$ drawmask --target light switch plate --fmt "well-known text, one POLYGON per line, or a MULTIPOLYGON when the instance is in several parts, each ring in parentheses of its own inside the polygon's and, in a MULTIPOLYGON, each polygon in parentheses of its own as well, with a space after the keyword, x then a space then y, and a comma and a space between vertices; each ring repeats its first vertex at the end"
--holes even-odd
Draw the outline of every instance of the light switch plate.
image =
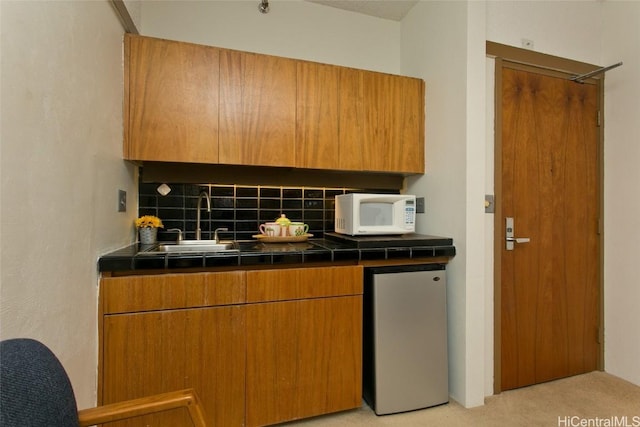
POLYGON ((124 190, 118 190, 118 212, 126 212, 126 206, 127 202, 126 197, 126 191, 124 190))

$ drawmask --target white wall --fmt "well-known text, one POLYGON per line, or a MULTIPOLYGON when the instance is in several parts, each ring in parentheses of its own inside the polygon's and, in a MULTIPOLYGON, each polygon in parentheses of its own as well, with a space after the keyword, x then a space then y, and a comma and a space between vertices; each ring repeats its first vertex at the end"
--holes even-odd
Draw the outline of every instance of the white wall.
POLYGON ((605 201, 605 267, 604 271, 605 291, 605 370, 640 385, 640 311, 638 307, 640 300, 640 264, 637 259, 640 254, 640 161, 640 61, 640 2, 614 2, 608 1, 603 3, 604 10, 602 55, 600 63, 606 65, 624 62, 622 66, 607 73, 605 81, 605 201))
POLYGON ((485 63, 486 5, 484 1, 469 1, 467 21, 468 28, 467 41, 467 118, 466 163, 467 167, 466 218, 468 252, 466 285, 467 289, 466 309, 467 315, 466 324, 467 342, 466 363, 467 369, 465 406, 476 406, 484 404, 485 372, 490 361, 484 359, 485 352, 486 338, 492 337, 492 333, 485 330, 485 317, 494 315, 484 304, 485 287, 491 287, 492 283, 485 283, 485 265, 487 257, 485 250, 485 211, 484 207, 485 177, 488 172, 485 168, 485 133, 486 122, 485 63))
POLYGON ((138 0, 122 0, 132 21, 139 33, 141 24, 141 15, 142 1, 138 0))
MULTIPOLYGON (((485 396, 493 395, 494 387, 494 315, 495 311, 494 298, 494 213, 485 213, 484 228, 485 278, 484 285, 485 317, 484 322, 485 326, 484 347, 485 379, 484 384, 485 396)), ((495 92, 495 59, 487 58, 485 66, 486 91, 485 96, 485 142, 485 174, 484 181, 485 195, 495 195, 494 176, 495 163, 494 158, 494 150, 495 92)))
POLYGON ((122 161, 122 27, 112 7, 106 0, 85 2, 31 2, 3 0, 0 4, 2 53, 1 76, 1 218, 0 338, 31 337, 42 341, 56 353, 71 377, 80 407, 94 406, 96 399, 97 347, 97 260, 99 255, 132 242, 137 193, 135 171, 122 161), (116 213, 118 189, 128 190, 129 212, 116 213))
POLYGON ((146 2, 142 5, 140 33, 144 35, 228 48, 353 67, 391 73, 399 73, 400 55, 399 45, 400 23, 346 11, 297 0, 270 2, 270 13, 264 14, 258 11, 259 0, 236 0, 231 1, 166 1, 146 2))
POLYGON ((599 63, 602 43, 602 2, 595 0, 561 1, 533 1, 505 0, 505 1, 487 1, 487 40, 517 47, 522 47, 522 39, 527 39, 534 42, 534 50, 543 53, 595 64, 599 63))
POLYGON ((478 302, 483 301, 484 279, 484 229, 483 225, 484 163, 477 160, 484 158, 484 116, 476 114, 484 110, 484 68, 479 73, 475 65, 479 60, 484 67, 484 2, 419 2, 403 20, 402 45, 403 73, 415 74, 426 80, 426 176, 408 179, 408 192, 426 197, 426 214, 418 216, 417 233, 451 236, 454 240, 457 254, 448 267, 449 380, 451 397, 468 407, 482 405, 484 396, 484 358, 480 355, 484 354, 484 304, 478 302))

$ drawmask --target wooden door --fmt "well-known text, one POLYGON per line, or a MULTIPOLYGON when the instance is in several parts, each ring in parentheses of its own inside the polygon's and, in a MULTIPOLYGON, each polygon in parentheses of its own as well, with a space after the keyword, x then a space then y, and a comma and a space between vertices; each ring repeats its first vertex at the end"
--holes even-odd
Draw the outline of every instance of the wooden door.
POLYGON ((501 390, 510 389, 586 372, 597 369, 599 354, 600 261, 599 232, 599 162, 598 93, 596 85, 573 83, 563 76, 544 75, 531 69, 513 69, 506 62, 502 69, 502 89, 495 102, 501 102, 501 148, 497 148, 501 187, 501 200, 496 223, 496 245, 501 246, 500 265, 500 350, 501 390), (514 250, 506 250, 505 223, 507 217, 514 218, 514 237, 531 239, 526 243, 514 243, 514 250))
POLYGON ((298 167, 320 169, 339 169, 339 158, 340 149, 338 129, 339 120, 338 107, 339 67, 331 65, 300 61, 297 66, 297 111, 296 134, 296 163, 298 167))
POLYGON ((295 167, 296 78, 296 61, 286 58, 222 49, 220 59, 220 120, 219 143, 219 163, 234 164, 295 167))
MULTIPOLYGON (((193 387, 203 403, 208 423, 213 426, 244 426, 245 369, 244 306, 225 306, 211 308, 161 311, 104 316, 104 338, 103 373, 104 377, 103 400, 105 404, 193 387)), ((144 417, 142 421, 138 418, 114 424, 120 426, 134 426, 147 425, 172 427, 190 425, 186 412, 177 410, 144 417)))
POLYGON ((211 47, 126 34, 125 43, 126 50, 125 63, 125 112, 124 157, 131 160, 218 163, 218 135, 219 49, 211 47))

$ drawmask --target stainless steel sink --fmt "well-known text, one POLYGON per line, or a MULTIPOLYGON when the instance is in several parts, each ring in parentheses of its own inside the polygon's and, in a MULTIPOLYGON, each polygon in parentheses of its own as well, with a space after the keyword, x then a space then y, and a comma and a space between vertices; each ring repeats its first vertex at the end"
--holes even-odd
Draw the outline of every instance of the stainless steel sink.
POLYGON ((198 252, 229 252, 238 251, 238 249, 234 242, 217 242, 214 240, 185 240, 175 243, 161 243, 156 247, 144 252, 149 254, 156 253, 182 253, 189 252, 187 253, 198 252))

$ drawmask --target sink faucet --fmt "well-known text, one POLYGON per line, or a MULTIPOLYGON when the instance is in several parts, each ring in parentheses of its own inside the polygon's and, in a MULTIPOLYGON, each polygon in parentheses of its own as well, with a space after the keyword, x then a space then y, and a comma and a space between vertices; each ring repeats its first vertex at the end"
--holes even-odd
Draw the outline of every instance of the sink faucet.
POLYGON ((203 191, 198 195, 197 208, 197 217, 196 232, 195 239, 200 241, 201 237, 201 225, 200 227, 201 219, 201 206, 202 198, 204 197, 207 203, 207 212, 211 212, 211 207, 209 194, 203 191))

